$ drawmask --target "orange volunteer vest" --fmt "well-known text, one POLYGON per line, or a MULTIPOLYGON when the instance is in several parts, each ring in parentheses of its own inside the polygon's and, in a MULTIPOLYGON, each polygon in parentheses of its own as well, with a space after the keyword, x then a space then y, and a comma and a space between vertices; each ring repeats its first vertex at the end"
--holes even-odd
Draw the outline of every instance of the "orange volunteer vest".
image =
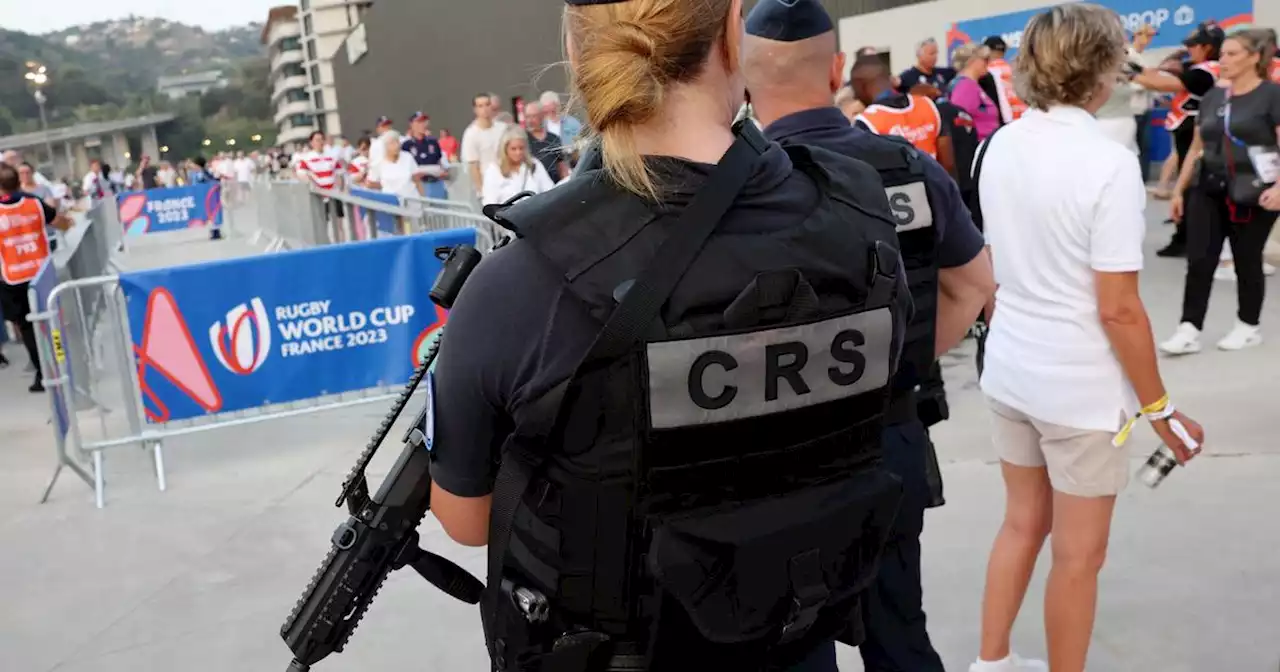
MULTIPOLYGON (((1199 105, 1202 97, 1193 95, 1189 92, 1183 91, 1174 96, 1170 110, 1165 122, 1166 129, 1170 131, 1176 130, 1189 118, 1198 116, 1199 105)), ((1216 81, 1220 76, 1220 65, 1215 60, 1194 65, 1193 68, 1209 72, 1216 81)))
POLYGON ((1027 111, 1028 105, 1019 98, 1014 85, 1014 74, 1011 66, 1004 58, 995 58, 990 61, 988 67, 989 72, 996 82, 996 87, 999 98, 998 102, 1003 120, 1007 123, 1017 120, 1027 111))
POLYGON ((0 204, 0 277, 6 284, 17 285, 30 281, 37 273, 44 260, 50 254, 48 238, 45 230, 46 222, 42 205, 37 199, 26 197, 13 204, 0 204))
POLYGON ((929 98, 919 95, 909 95, 909 104, 904 109, 874 103, 866 108, 857 118, 875 133, 881 135, 892 135, 904 138, 918 149, 937 159, 938 143, 942 128, 942 121, 940 113, 935 104, 929 98))

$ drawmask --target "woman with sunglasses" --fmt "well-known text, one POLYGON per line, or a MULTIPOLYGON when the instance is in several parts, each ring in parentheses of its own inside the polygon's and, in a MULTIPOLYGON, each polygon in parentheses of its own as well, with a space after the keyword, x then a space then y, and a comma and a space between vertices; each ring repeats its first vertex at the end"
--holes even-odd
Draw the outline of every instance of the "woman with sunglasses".
POLYGON ((1159 347, 1169 355, 1198 353, 1214 275, 1225 240, 1229 240, 1234 257, 1239 306, 1238 319, 1234 328, 1216 345, 1222 350, 1240 350, 1262 343, 1259 323, 1265 288, 1262 253, 1280 208, 1280 150, 1280 84, 1268 81, 1269 51, 1265 31, 1244 29, 1225 39, 1221 55, 1222 78, 1230 84, 1210 91, 1203 99, 1192 145, 1183 164, 1172 205, 1174 219, 1186 218, 1188 237, 1188 266, 1181 323, 1173 336, 1159 347), (1190 187, 1184 201, 1182 188, 1190 187))

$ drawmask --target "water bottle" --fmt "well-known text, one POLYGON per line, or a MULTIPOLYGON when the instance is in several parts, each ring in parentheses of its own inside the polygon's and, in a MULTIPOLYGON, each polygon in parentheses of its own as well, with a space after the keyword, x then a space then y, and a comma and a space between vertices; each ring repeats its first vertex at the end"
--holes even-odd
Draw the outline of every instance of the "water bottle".
POLYGON ((1179 465, 1172 450, 1163 445, 1153 453, 1139 470, 1137 477, 1143 484, 1153 489, 1159 486, 1168 475, 1179 465))

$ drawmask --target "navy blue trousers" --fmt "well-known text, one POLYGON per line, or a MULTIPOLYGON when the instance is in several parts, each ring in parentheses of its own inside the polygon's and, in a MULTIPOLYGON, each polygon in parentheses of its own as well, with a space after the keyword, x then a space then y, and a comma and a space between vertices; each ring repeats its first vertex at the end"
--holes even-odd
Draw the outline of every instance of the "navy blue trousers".
MULTIPOLYGON (((931 499, 926 473, 926 455, 930 439, 924 426, 918 420, 886 427, 883 434, 883 445, 886 468, 903 480, 904 496, 881 561, 877 579, 862 599, 866 639, 859 649, 867 672, 944 672, 943 665, 927 634, 926 619, 922 606, 920 537, 923 527, 924 512, 931 499)), ((818 648, 807 660, 792 668, 791 672, 836 672, 835 642, 818 648)))

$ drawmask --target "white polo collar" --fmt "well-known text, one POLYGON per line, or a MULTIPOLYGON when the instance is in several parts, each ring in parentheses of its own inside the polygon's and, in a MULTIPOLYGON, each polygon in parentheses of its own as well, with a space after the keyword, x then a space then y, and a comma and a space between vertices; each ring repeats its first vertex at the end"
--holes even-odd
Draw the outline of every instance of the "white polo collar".
POLYGON ((1097 121, 1094 116, 1082 108, 1075 106, 1057 105, 1049 108, 1047 112, 1043 113, 1048 119, 1058 123, 1077 126, 1097 128, 1097 121))

